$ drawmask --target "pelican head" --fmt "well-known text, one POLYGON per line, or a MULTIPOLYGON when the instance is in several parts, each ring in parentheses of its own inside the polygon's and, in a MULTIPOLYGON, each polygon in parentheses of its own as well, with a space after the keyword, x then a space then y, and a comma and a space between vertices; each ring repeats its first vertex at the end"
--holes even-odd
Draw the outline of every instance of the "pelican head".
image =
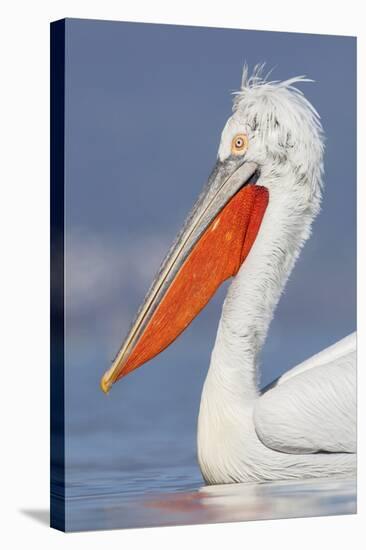
POLYGON ((172 343, 208 302, 223 281, 237 274, 254 244, 267 208, 272 200, 278 204, 285 196, 289 203, 288 208, 298 213, 299 224, 306 217, 311 221, 318 212, 321 200, 323 143, 321 126, 317 112, 294 84, 308 81, 303 77, 297 77, 283 82, 271 81, 261 76, 263 67, 257 67, 252 75, 248 76, 248 68, 244 67, 241 89, 235 95, 232 114, 222 132, 217 161, 207 182, 176 240, 167 255, 112 365, 102 378, 101 387, 107 393, 113 383, 155 356, 172 343))

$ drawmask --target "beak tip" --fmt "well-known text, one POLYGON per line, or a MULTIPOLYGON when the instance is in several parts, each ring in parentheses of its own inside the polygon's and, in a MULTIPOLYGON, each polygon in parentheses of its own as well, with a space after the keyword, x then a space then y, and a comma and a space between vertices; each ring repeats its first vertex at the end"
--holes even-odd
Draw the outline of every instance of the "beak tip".
POLYGON ((102 378, 100 382, 100 387, 103 392, 103 393, 108 394, 112 386, 112 383, 108 375, 108 373, 105 373, 102 378))

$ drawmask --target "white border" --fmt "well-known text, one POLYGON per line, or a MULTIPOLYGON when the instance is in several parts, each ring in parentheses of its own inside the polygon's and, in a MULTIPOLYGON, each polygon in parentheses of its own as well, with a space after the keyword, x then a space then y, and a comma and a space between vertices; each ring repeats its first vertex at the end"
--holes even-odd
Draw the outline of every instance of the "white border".
MULTIPOLYGON (((5 548, 21 548, 27 545, 37 548, 59 548, 66 544, 71 548, 97 548, 102 544, 112 548, 135 548, 148 546, 152 548, 221 547, 235 546, 254 548, 276 547, 287 548, 361 548, 363 525, 365 520, 363 459, 364 455, 363 420, 365 416, 363 395, 365 387, 364 307, 359 309, 359 374, 360 432, 359 516, 289 520, 203 526, 163 528, 64 535, 51 530, 20 511, 44 509, 48 507, 49 437, 48 403, 49 387, 48 362, 49 354, 48 235, 49 213, 49 22, 63 16, 285 31, 357 35, 359 60, 359 181, 365 181, 365 137, 362 121, 366 122, 365 111, 365 32, 363 28, 362 2, 351 0, 341 4, 316 0, 299 1, 265 0, 220 2, 191 0, 172 2, 141 0, 120 2, 109 0, 54 0, 50 2, 14 0, 1 9, 1 109, 1 209, 1 348, 2 390, 0 398, 2 427, 1 436, 2 479, 1 490, 1 539, 8 539, 5 548)), ((362 281, 366 281, 365 268, 365 255, 362 236, 365 232, 365 192, 360 184, 358 205, 359 219, 359 304, 366 304, 362 281)))

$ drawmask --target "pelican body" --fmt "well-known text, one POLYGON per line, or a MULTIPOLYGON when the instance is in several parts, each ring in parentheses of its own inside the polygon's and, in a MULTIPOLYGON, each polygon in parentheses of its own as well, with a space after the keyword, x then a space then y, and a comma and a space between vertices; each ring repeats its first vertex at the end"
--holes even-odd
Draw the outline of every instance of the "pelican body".
POLYGON ((105 392, 119 379, 151 359, 172 343, 207 303, 223 281, 232 278, 224 304, 208 372, 203 388, 198 421, 198 459, 203 477, 208 484, 354 475, 356 470, 356 338, 354 333, 289 371, 262 392, 257 388, 260 353, 281 294, 304 244, 310 235, 312 223, 320 208, 323 186, 323 132, 317 111, 294 85, 307 79, 299 77, 282 82, 265 80, 258 68, 250 78, 245 66, 240 91, 235 94, 233 112, 222 132, 217 162, 202 193, 162 265, 111 368, 104 375, 100 384, 105 392))

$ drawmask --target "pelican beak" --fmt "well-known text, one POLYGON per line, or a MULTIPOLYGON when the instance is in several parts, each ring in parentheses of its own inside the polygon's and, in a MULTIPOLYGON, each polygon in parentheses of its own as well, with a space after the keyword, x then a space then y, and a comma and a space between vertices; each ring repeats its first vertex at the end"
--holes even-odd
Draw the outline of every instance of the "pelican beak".
POLYGON ((157 276, 150 289, 121 348, 109 370, 105 373, 101 381, 101 388, 106 394, 116 381, 156 356, 174 341, 206 305, 222 282, 236 274, 249 252, 259 230, 268 202, 268 192, 266 188, 255 184, 259 173, 257 164, 235 157, 231 157, 223 162, 218 161, 203 191, 191 212, 183 228, 162 264, 157 276))

